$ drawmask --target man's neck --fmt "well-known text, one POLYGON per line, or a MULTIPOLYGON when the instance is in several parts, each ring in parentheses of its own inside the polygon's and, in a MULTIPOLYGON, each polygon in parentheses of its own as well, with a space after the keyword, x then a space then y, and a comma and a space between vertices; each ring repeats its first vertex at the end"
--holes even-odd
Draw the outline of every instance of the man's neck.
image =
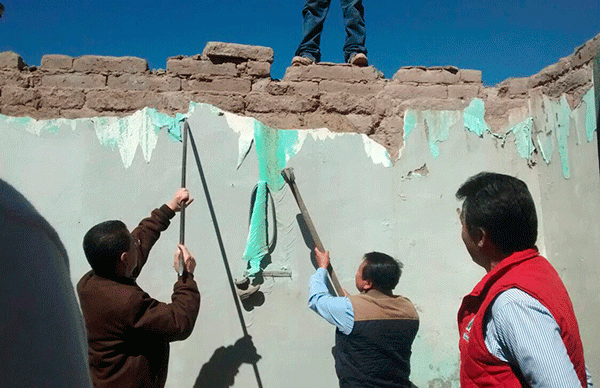
MULTIPOLYGON (((522 252, 520 251, 516 251, 508 254, 503 254, 499 252, 497 252, 493 255, 488 255, 487 260, 488 258, 487 265, 485 268, 487 272, 491 271, 505 259, 511 256, 517 252, 522 252)), ((537 248, 538 247, 534 246, 531 248, 537 249, 537 248)), ((522 251, 526 250, 527 249, 523 249, 522 251)))
POLYGON ((368 290, 360 292, 363 294, 368 294, 376 296, 380 295, 383 296, 387 296, 392 297, 394 296, 392 290, 383 290, 375 288, 371 288, 368 290))

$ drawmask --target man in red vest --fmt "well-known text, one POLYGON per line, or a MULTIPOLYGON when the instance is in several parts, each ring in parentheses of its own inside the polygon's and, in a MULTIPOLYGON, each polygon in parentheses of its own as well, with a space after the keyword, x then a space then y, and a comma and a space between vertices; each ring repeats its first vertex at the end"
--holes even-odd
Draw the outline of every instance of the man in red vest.
POLYGON ((484 268, 487 273, 469 295, 465 296, 458 313, 459 343, 461 361, 460 376, 461 388, 478 387, 587 387, 592 382, 585 365, 583 348, 577 322, 569 295, 557 272, 547 260, 540 255, 535 245, 537 237, 537 218, 533 199, 525 183, 511 176, 484 172, 470 178, 457 190, 456 197, 464 201, 460 213, 463 241, 474 262, 484 268))

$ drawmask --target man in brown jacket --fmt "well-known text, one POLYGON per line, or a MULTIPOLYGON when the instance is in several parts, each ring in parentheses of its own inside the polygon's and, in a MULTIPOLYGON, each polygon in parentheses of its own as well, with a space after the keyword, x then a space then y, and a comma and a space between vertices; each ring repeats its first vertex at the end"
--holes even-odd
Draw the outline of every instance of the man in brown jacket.
POLYGON ((77 289, 87 329, 91 375, 94 387, 164 387, 167 375, 169 352, 169 342, 186 339, 191 333, 198 314, 200 299, 197 285, 193 278, 196 262, 186 247, 180 244, 174 258, 176 270, 180 254, 184 260, 183 275, 176 280, 170 304, 160 302, 152 298, 137 285, 136 279, 147 260, 150 249, 169 225, 176 212, 193 201, 186 189, 180 188, 170 202, 152 211, 151 216, 142 220, 138 226, 130 233, 122 221, 106 221, 91 228, 84 237, 83 245, 86 257, 92 268, 78 283, 77 289))

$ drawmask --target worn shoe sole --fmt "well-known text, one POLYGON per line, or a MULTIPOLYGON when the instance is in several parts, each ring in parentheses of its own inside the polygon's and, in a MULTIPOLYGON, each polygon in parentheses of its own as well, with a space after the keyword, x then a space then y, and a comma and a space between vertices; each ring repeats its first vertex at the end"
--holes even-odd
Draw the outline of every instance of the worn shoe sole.
POLYGON ((362 53, 356 53, 350 58, 349 63, 355 66, 362 67, 364 67, 368 66, 368 60, 366 55, 362 53))
POLYGON ((315 62, 310 58, 302 56, 296 56, 294 57, 293 57, 291 65, 294 66, 305 66, 313 64, 315 62))

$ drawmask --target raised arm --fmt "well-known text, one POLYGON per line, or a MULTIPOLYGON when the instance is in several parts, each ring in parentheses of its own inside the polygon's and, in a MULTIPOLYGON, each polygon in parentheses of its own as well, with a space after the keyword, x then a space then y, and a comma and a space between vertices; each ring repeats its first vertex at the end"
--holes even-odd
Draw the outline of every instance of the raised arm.
POLYGON ((149 252, 160 236, 161 232, 167 229, 170 224, 170 220, 175 216, 175 212, 179 212, 182 207, 186 207, 193 202, 193 198, 190 197, 189 192, 186 188, 179 188, 176 192, 171 200, 166 204, 152 211, 150 217, 144 218, 139 224, 131 233, 133 237, 139 239, 138 264, 133 273, 134 278, 138 276, 143 266, 147 260, 149 252))
POLYGON ((158 336, 169 342, 186 339, 192 332, 198 314, 200 302, 200 297, 196 283, 193 278, 193 274, 196 264, 194 257, 184 245, 179 244, 174 256, 174 263, 176 267, 180 255, 182 254, 185 268, 182 276, 178 276, 171 298, 172 302, 167 304, 158 301, 145 294, 142 298, 141 303, 137 304, 139 311, 135 314, 136 320, 133 326, 135 332, 141 340, 149 336, 158 336))
POLYGON ((350 334, 353 328, 354 318, 354 313, 351 301, 347 296, 339 297, 330 294, 327 288, 326 282, 327 274, 327 268, 329 264, 329 251, 321 252, 315 247, 315 255, 318 267, 317 271, 310 277, 308 307, 314 311, 328 322, 336 326, 343 334, 350 334))

